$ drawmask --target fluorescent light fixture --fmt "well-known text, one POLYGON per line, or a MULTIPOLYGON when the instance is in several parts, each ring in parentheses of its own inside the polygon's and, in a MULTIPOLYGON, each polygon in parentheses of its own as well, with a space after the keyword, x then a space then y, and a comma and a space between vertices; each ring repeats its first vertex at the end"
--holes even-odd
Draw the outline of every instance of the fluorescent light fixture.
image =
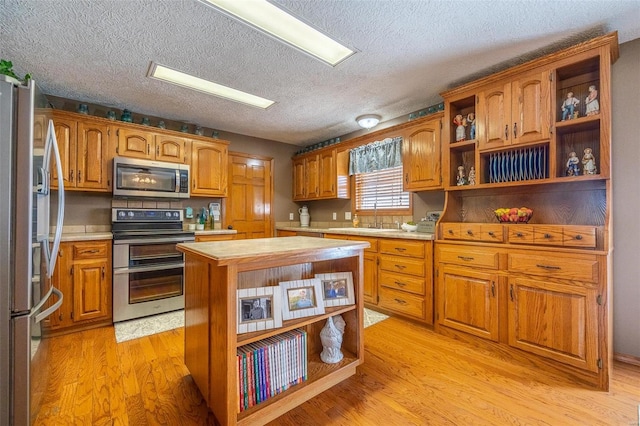
POLYGON ((153 78, 216 96, 255 107, 265 109, 274 104, 275 102, 261 97, 244 92, 187 74, 152 62, 147 76, 153 78))
POLYGON ((363 128, 368 129, 375 127, 379 122, 381 118, 379 115, 371 114, 366 114, 368 115, 363 115, 356 118, 357 123, 363 128))
POLYGON ((327 63, 333 67, 355 53, 355 51, 342 45, 326 35, 269 2, 265 0, 201 0, 209 3, 219 10, 252 26, 286 43, 327 63))

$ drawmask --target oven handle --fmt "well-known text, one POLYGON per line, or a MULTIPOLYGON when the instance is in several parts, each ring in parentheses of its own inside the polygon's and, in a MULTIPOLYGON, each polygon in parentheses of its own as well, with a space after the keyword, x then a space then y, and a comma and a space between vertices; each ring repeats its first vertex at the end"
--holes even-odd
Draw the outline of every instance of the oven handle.
POLYGON ((169 237, 160 239, 158 238, 138 239, 114 240, 114 245, 131 244, 158 244, 170 242, 175 242, 179 243, 186 242, 191 242, 196 241, 194 237, 192 238, 181 236, 179 237, 169 237))
POLYGON ((184 263, 175 263, 173 264, 166 264, 154 266, 145 267, 123 268, 114 268, 113 272, 114 275, 134 273, 142 272, 146 272, 166 270, 180 268, 184 268, 184 263))

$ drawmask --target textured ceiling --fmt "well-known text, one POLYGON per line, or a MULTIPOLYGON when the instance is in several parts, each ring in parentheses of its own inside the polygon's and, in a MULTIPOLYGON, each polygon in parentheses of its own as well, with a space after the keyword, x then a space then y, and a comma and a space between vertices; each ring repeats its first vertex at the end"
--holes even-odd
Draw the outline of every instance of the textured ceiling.
POLYGON ((542 50, 617 30, 620 43, 640 37, 640 1, 636 0, 448 0, 277 0, 273 1, 349 46, 357 48, 358 53, 333 68, 244 25, 195 0, 0 0, 0 57, 12 61, 18 74, 30 73, 47 94, 163 118, 298 145, 306 145, 359 130, 354 117, 373 112, 389 120, 439 102, 441 91, 510 63, 524 59, 542 50), (268 110, 252 108, 145 77, 152 61, 276 101, 268 110))

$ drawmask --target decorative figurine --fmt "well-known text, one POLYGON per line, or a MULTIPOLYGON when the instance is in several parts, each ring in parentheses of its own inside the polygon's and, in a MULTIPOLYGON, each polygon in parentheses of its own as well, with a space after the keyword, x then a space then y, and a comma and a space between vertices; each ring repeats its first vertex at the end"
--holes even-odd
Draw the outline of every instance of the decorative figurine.
POLYGON ((195 135, 199 135, 202 136, 203 134, 203 128, 201 126, 197 125, 196 126, 194 132, 195 135))
POLYGON ((81 114, 88 115, 88 108, 87 104, 82 104, 82 103, 78 105, 78 109, 77 112, 81 114))
POLYGON ((599 114, 599 102, 597 98, 598 94, 595 84, 588 87, 589 94, 585 100, 586 106, 586 114, 587 116, 599 114))
POLYGON ((126 122, 132 123, 133 122, 133 118, 130 111, 128 109, 124 109, 121 115, 121 121, 126 122))
POLYGON ((115 121, 116 119, 116 114, 113 110, 109 110, 111 111, 108 111, 106 116, 108 120, 115 121))
POLYGON ((575 97, 573 92, 568 92, 566 100, 563 103, 561 108, 562 112, 562 121, 569 120, 576 117, 574 115, 575 107, 581 102, 575 97))
POLYGON ((578 157, 577 156, 576 152, 570 152, 569 157, 566 164, 566 176, 576 176, 580 173, 578 165, 580 161, 578 157))
POLYGON ((464 141, 466 138, 466 132, 465 128, 467 123, 466 124, 466 120, 461 114, 457 114, 453 120, 453 123, 457 125, 456 132, 456 142, 460 141, 464 141))
POLYGON ((148 117, 143 117, 141 120, 141 125, 145 126, 149 126, 150 125, 150 121, 148 117))
POLYGON ((180 129, 180 133, 181 132, 185 133, 189 131, 188 126, 187 124, 183 124, 180 129))
POLYGON ((462 166, 458 166, 457 171, 458 169, 457 178, 457 186, 462 186, 467 184, 468 183, 465 175, 465 171, 464 166, 460 165, 462 166))
POLYGON ((475 185, 476 183, 476 176, 475 167, 471 165, 468 178, 468 185, 475 185))
POLYGON ((162 129, 166 129, 166 125, 164 121, 160 120, 157 125, 158 128, 162 129))
POLYGON ((328 318, 326 324, 320 332, 320 337, 323 348, 323 350, 320 355, 321 360, 326 363, 337 363, 343 359, 343 355, 340 349, 342 344, 344 331, 346 324, 340 315, 336 315, 336 316, 328 318))
POLYGON ((595 163, 595 158, 592 152, 592 148, 586 148, 582 159, 583 169, 583 175, 591 175, 596 174, 597 171, 595 163))
POLYGON ((467 116, 467 123, 469 124, 470 128, 470 139, 472 140, 476 139, 476 121, 475 114, 470 112, 467 116))

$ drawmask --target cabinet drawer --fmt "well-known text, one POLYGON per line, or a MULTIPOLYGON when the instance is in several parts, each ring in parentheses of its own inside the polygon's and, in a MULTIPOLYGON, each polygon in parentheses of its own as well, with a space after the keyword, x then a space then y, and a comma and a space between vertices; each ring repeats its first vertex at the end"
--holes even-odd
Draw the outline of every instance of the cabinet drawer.
POLYGON ((377 253, 378 251, 378 239, 365 237, 357 236, 351 236, 347 239, 357 241, 364 241, 369 242, 370 246, 369 248, 364 249, 364 252, 377 253))
POLYGON ((464 240, 477 241, 481 240, 481 225, 477 223, 461 223, 460 226, 460 230, 459 239, 464 240))
POLYGON ((379 242, 379 249, 381 254, 388 254, 400 256, 417 257, 415 258, 425 259, 425 243, 420 242, 401 240, 381 239, 379 242))
POLYGON ((508 225, 507 237, 509 243, 526 243, 530 244, 534 242, 534 229, 533 225, 514 224, 516 225, 508 225))
POLYGON ((108 244, 111 244, 111 242, 107 243, 100 243, 90 242, 84 243, 78 242, 80 243, 73 243, 73 260, 91 259, 104 258, 108 257, 108 244))
POLYGON ((415 294, 424 295, 425 289, 425 282, 424 278, 411 277, 404 274, 398 274, 387 272, 381 272, 379 277, 378 284, 383 287, 410 292, 415 294))
POLYGON ((541 275, 569 280, 575 280, 598 283, 599 271, 598 261, 596 256, 586 256, 576 257, 562 256, 552 252, 547 253, 534 255, 527 253, 512 253, 508 254, 508 268, 510 272, 516 272, 533 275, 541 275))
POLYGON ((425 264, 424 260, 386 256, 380 256, 380 270, 382 270, 397 273, 408 274, 421 277, 425 277, 425 264))
POLYGON ((500 224, 482 224, 480 228, 480 240, 488 242, 503 243, 504 241, 504 226, 500 224))
POLYGON ((443 223, 441 226, 442 231, 442 235, 444 239, 459 239, 460 237, 460 223, 443 223))
POLYGON ((401 291, 381 287, 379 290, 379 307, 420 319, 424 319, 424 298, 401 291))
POLYGON ((499 265, 499 252, 490 248, 479 250, 465 248, 441 247, 439 250, 439 261, 443 263, 447 263, 460 265, 481 267, 493 269, 497 269, 499 265))
POLYGON ((554 245, 563 245, 563 235, 561 227, 553 226, 540 226, 536 225, 534 228, 534 236, 533 241, 535 244, 554 245))
POLYGON ((596 248, 596 228, 589 226, 568 226, 563 228, 563 245, 566 246, 573 247, 596 248))

